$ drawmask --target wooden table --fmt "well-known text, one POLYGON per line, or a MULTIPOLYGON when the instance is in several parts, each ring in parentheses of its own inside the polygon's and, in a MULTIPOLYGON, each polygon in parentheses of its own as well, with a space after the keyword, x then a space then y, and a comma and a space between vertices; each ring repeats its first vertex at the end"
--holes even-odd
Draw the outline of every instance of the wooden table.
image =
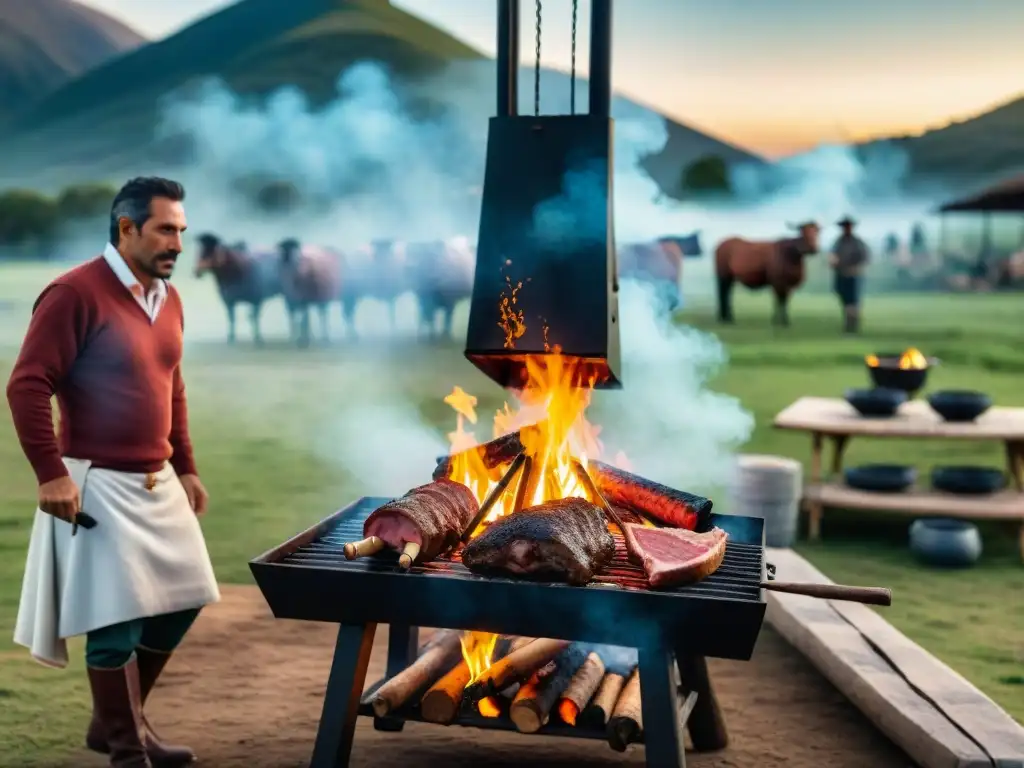
POLYGON ((911 401, 902 405, 895 416, 888 418, 861 417, 845 400, 833 398, 803 397, 775 416, 775 428, 810 432, 812 439, 812 458, 809 481, 804 493, 804 502, 809 512, 809 534, 812 539, 819 538, 824 506, 898 512, 919 516, 938 515, 953 517, 1020 521, 1019 537, 1022 560, 1024 556, 1024 408, 993 407, 972 423, 946 423, 923 401, 911 401), (1012 488, 985 496, 966 496, 922 489, 893 493, 864 492, 846 486, 840 477, 843 453, 852 436, 1000 441, 1004 444, 1012 488), (831 477, 826 480, 822 473, 822 454, 826 436, 833 443, 831 477))

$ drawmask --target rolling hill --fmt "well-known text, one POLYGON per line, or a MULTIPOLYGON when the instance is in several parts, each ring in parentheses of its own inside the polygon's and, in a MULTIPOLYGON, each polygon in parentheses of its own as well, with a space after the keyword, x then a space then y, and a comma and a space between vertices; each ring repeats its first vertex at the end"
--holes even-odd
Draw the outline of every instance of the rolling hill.
POLYGON ((145 39, 127 26, 108 16, 69 0, 0 0, 0 120, 26 108, 41 97, 100 64, 145 43, 145 39))
POLYGON ((886 140, 905 150, 909 154, 911 174, 918 179, 952 181, 973 183, 1008 175, 1024 170, 1024 95, 969 119, 953 122, 946 126, 926 131, 917 136, 897 136, 886 140))
MULTIPOLYGON (((44 152, 48 166, 70 175, 88 175, 153 164, 180 162, 189 152, 175 141, 154 142, 154 133, 168 94, 188 94, 198 82, 215 76, 240 95, 259 97, 291 85, 305 92, 315 106, 333 99, 338 75, 357 61, 380 61, 401 83, 443 83, 445 73, 466 68, 479 73, 479 98, 469 99, 471 112, 483 121, 493 109, 493 62, 449 34, 381 0, 242 0, 168 37, 101 66, 55 90, 10 121, 1 137, 21 160, 21 168, 6 162, 3 169, 7 176, 28 174, 40 165, 39 158, 44 152)), ((705 154, 719 154, 729 162, 760 160, 752 155, 679 123, 668 121, 669 143, 664 152, 644 163, 651 175, 670 194, 675 193, 683 165, 705 154)), ((432 98, 442 104, 466 101, 465 95, 435 87, 432 98)), ((560 73, 547 72, 544 79, 568 79, 560 73)))

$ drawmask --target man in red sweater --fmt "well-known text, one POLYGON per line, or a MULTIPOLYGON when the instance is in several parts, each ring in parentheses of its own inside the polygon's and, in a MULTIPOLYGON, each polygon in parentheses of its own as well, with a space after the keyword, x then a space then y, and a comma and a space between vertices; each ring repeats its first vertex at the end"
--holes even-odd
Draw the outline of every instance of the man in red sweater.
POLYGON ((111 766, 171 768, 193 762, 191 749, 166 745, 157 737, 143 714, 143 706, 168 660, 203 606, 220 598, 197 516, 204 512, 209 498, 197 473, 189 437, 185 391, 181 369, 183 318, 180 296, 168 281, 181 251, 185 223, 182 185, 162 178, 140 178, 127 182, 112 204, 110 241, 103 254, 54 279, 40 294, 6 391, 16 431, 39 484, 38 503, 15 637, 41 661, 61 666, 67 661, 37 650, 46 644, 41 627, 54 626, 57 644, 68 637, 85 634, 87 667, 95 711, 85 740, 90 749, 109 754, 111 766), (78 531, 73 524, 79 511, 97 520, 94 528, 78 531), (50 400, 55 394, 60 411, 59 435, 54 433, 50 400), (52 606, 39 596, 55 592, 52 606))

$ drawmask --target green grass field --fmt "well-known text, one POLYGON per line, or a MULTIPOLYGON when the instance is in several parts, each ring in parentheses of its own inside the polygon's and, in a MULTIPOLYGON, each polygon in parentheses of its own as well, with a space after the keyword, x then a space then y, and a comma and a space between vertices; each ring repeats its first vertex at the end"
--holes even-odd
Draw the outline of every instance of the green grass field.
MULTIPOLYGON (((392 439, 382 418, 373 446, 393 445, 378 464, 394 473, 397 488, 353 470, 341 447, 362 439, 333 416, 354 403, 370 416, 404 406, 425 431, 441 437, 453 426, 452 411, 441 401, 455 383, 480 396, 480 412, 487 415, 502 404, 500 394, 462 358, 458 345, 428 347, 402 341, 384 349, 372 343, 300 351, 273 344, 259 351, 248 345, 244 321, 236 349, 222 343, 225 325, 212 285, 183 274, 177 281, 188 310, 186 364, 193 437, 213 507, 203 523, 220 580, 250 584, 247 560, 312 523, 359 494, 401 492, 400 479, 411 477, 408 461, 427 462, 431 451, 422 441, 392 439)), ((792 303, 793 328, 770 330, 768 296, 738 296, 738 325, 721 334, 732 358, 729 367, 712 382, 715 389, 737 396, 756 418, 756 430, 745 450, 809 459, 809 438, 770 429, 772 416, 800 395, 835 395, 866 382, 862 354, 916 345, 946 363, 932 372, 929 388, 972 387, 990 392, 1001 405, 1024 405, 1023 300, 1018 296, 868 297, 866 336, 851 340, 838 335, 838 313, 829 297, 801 294, 792 303)), ((896 603, 884 613, 891 622, 970 679, 1019 719, 1024 719, 1024 574, 1010 530, 984 526, 985 554, 979 566, 956 574, 929 570, 914 563, 906 547, 907 518, 832 513, 826 516, 823 542, 798 548, 835 581, 892 587, 896 603)), ((10 642, 36 489, 4 408, 0 423, 0 712, 0 755, 18 759, 3 764, 33 765, 79 742, 85 725, 87 691, 79 657, 69 673, 41 669, 10 642)), ((923 468, 938 462, 975 462, 1002 466, 1000 446, 918 441, 889 443, 861 439, 850 444, 847 462, 913 460, 923 468)), ((35 267, 0 267, 0 376, 6 381, 34 296, 55 270, 35 267)), ((692 297, 683 319, 717 333, 707 298, 692 297)), ((615 399, 630 396, 625 392, 603 394, 595 404, 593 420, 616 430, 615 399)), ((266 334, 283 334, 283 322, 275 306, 266 334)))

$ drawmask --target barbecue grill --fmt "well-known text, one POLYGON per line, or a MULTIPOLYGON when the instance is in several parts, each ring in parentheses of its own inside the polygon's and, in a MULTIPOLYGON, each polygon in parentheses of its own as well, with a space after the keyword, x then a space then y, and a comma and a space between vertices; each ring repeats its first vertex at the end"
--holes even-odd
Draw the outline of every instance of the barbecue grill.
MULTIPOLYGON (((376 624, 389 624, 387 680, 416 659, 419 627, 440 627, 636 647, 643 686, 642 708, 647 766, 684 768, 683 726, 688 728, 696 751, 722 749, 727 743, 726 729, 707 674, 706 656, 746 660, 751 657, 767 608, 760 584, 766 577, 762 518, 713 514, 711 522, 730 534, 724 561, 715 573, 697 584, 671 589, 650 589, 642 569, 627 562, 622 538, 616 533, 616 554, 611 565, 587 587, 482 577, 468 572, 455 555, 401 571, 393 554, 350 561, 343 556, 344 543, 362 538, 365 518, 390 499, 365 496, 250 563, 255 578, 276 618, 338 623, 340 627, 311 764, 312 768, 338 768, 348 765, 357 715, 373 715, 361 700, 376 624)), ((379 730, 400 730, 404 721, 420 719, 415 705, 385 718, 374 718, 379 730)), ((456 724, 485 728, 509 728, 505 721, 467 713, 456 724)), ((548 725, 540 733, 604 738, 604 732, 548 725)))

